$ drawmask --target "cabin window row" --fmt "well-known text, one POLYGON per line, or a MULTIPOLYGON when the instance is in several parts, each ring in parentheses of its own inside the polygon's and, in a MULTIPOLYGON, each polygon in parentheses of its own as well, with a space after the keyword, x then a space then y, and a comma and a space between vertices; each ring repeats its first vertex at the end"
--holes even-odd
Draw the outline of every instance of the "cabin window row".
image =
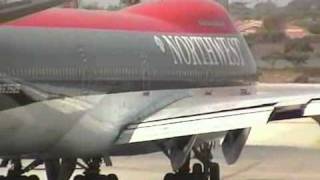
POLYGON ((143 69, 135 67, 124 67, 102 68, 86 68, 76 67, 58 68, 36 67, 30 68, 14 68, 10 69, 2 70, 0 76, 2 79, 9 78, 16 78, 21 79, 38 81, 45 80, 141 80, 139 79, 148 80, 209 80, 216 76, 216 72, 212 70, 173 70, 169 69, 165 70, 151 69, 143 69))

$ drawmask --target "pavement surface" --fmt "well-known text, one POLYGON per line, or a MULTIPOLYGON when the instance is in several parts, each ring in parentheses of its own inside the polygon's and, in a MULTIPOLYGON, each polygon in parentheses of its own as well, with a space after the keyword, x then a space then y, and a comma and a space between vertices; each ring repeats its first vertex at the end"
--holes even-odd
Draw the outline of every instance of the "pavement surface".
MULTIPOLYGON (((217 161, 221 163, 221 167, 222 179, 227 180, 320 180, 320 152, 316 150, 311 150, 283 147, 272 147, 250 146, 245 149, 241 158, 235 165, 229 166, 225 164, 221 154, 218 154, 217 161)), ((120 179, 125 180, 162 180, 165 172, 170 172, 170 165, 163 155, 159 154, 152 154, 152 155, 133 157, 123 157, 115 158, 115 167, 111 168, 110 172, 118 174, 120 179)))
MULTIPOLYGON (((320 129, 317 124, 310 120, 306 119, 301 121, 285 122, 270 124, 264 127, 258 127, 253 129, 249 139, 248 145, 244 150, 240 159, 235 165, 230 166, 226 165, 221 152, 217 152, 215 160, 221 164, 221 169, 222 179, 227 180, 320 180, 320 129)), ((114 167, 104 167, 102 170, 104 174, 115 173, 118 175, 120 180, 162 180, 165 173, 172 171, 168 159, 160 153, 140 156, 120 157, 112 157, 114 167)), ((44 170, 39 169, 32 172, 40 176, 42 180, 46 180, 44 170)), ((0 174, 5 174, 6 169, 0 169, 0 174)), ((81 173, 81 170, 77 170, 77 174, 81 173)))

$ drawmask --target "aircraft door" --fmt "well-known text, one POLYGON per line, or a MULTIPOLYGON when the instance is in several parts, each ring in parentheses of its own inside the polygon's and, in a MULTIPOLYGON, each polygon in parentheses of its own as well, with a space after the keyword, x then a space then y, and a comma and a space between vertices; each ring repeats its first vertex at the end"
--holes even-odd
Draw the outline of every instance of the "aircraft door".
POLYGON ((142 65, 141 64, 142 68, 142 90, 146 92, 150 90, 150 70, 149 63, 147 59, 148 58, 143 58, 142 65))
POLYGON ((78 66, 79 66, 79 71, 81 84, 80 91, 81 89, 81 94, 85 94, 83 95, 89 94, 89 90, 90 74, 88 63, 88 59, 84 48, 81 46, 79 47, 78 48, 78 53, 81 61, 80 62, 78 66))

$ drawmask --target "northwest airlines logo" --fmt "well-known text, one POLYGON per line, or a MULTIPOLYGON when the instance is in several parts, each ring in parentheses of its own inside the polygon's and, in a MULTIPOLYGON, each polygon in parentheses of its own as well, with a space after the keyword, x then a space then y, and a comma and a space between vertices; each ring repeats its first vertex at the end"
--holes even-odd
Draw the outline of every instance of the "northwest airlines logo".
POLYGON ((199 65, 227 66, 244 66, 245 61, 241 49, 241 43, 239 39, 235 37, 210 37, 188 36, 177 36, 164 35, 160 36, 154 36, 154 40, 156 44, 160 49, 164 53, 170 53, 173 59, 174 64, 199 65))

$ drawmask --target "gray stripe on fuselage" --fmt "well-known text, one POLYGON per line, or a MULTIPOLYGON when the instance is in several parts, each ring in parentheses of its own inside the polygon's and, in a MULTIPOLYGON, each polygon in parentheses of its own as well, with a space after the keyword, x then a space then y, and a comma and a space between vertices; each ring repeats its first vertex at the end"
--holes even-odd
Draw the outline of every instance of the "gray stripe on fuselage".
MULTIPOLYGON (((255 63, 243 38, 239 36, 203 35, 187 35, 139 32, 73 29, 11 27, 1 26, 0 31, 0 45, 1 61, 0 72, 8 77, 18 79, 20 83, 27 82, 43 92, 54 93, 61 95, 74 96, 86 94, 115 93, 132 91, 191 88, 238 85, 249 84, 255 80, 256 74, 255 63), (167 44, 167 52, 163 51, 156 40, 156 37, 167 37, 170 36, 175 37, 178 41, 178 47, 184 45, 194 55, 203 56, 203 48, 193 49, 202 42, 201 38, 229 38, 238 39, 241 44, 240 53, 244 61, 241 66, 236 66, 226 63, 215 64, 201 63, 205 59, 197 58, 198 64, 175 63, 174 54, 170 53, 167 44), (188 37, 195 39, 192 43, 188 37)), ((216 44, 219 49, 223 48, 224 42, 216 44)), ((217 57, 224 57, 219 50, 217 57)), ((226 62, 226 53, 223 61, 221 58, 219 62, 226 62)), ((237 52, 231 46, 230 51, 237 52)), ((232 44, 233 42, 225 40, 226 43, 232 44)), ((237 53, 233 53, 235 58, 237 53)))

